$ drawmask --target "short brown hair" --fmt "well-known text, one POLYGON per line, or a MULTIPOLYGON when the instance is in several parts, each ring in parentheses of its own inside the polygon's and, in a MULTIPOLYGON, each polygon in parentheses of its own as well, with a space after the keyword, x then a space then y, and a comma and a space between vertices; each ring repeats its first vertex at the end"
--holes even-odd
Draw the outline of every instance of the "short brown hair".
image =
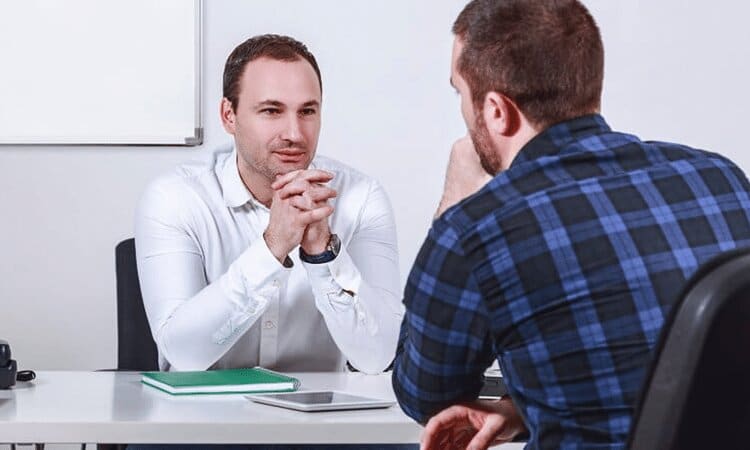
POLYGON ((456 68, 468 84, 475 109, 480 109, 487 93, 493 91, 501 93, 513 100, 532 124, 544 128, 555 123, 598 111, 600 107, 604 66, 604 52, 599 29, 587 9, 577 0, 473 0, 463 10, 454 23, 453 32, 462 42, 464 46, 456 68))
POLYGON ((229 100, 235 111, 239 102, 240 79, 247 64, 255 59, 266 57, 282 61, 292 61, 303 59, 309 62, 317 75, 322 93, 322 81, 320 71, 315 58, 304 44, 290 37, 272 34, 266 34, 249 38, 234 49, 229 56, 225 64, 223 76, 223 96, 229 100))

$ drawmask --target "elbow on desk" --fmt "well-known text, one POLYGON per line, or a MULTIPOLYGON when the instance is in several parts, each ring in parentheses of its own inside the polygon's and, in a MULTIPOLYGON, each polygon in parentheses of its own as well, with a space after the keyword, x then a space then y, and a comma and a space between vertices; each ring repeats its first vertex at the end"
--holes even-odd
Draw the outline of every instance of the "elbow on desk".
POLYGON ((203 361, 199 361, 189 355, 185 355, 185 357, 171 355, 167 353, 163 353, 164 357, 169 365, 169 371, 202 371, 209 370, 213 363, 214 362, 203 361))
POLYGON ((431 415, 424 412, 418 405, 418 400, 411 401, 412 399, 406 397, 398 391, 394 382, 394 391, 396 394, 396 398, 400 407, 405 414, 416 422, 423 426, 428 422, 431 417, 431 415))
POLYGON ((398 360, 395 364, 391 380, 394 393, 399 405, 404 413, 418 423, 424 426, 431 417, 431 415, 426 412, 418 398, 408 394, 403 388, 399 379, 398 366, 398 360))
POLYGON ((351 345, 342 345, 339 347, 349 361, 349 364, 359 371, 366 374, 374 375, 382 373, 389 369, 394 361, 396 353, 397 343, 398 338, 397 329, 393 330, 384 330, 382 326, 378 331, 380 333, 388 332, 391 336, 387 339, 385 343, 376 339, 369 339, 365 341, 360 341, 356 347, 351 345))
POLYGON ((364 357, 354 358, 349 359, 349 363, 356 369, 361 372, 370 375, 376 375, 382 373, 387 369, 388 369, 393 359, 393 356, 380 352, 368 352, 369 354, 364 357))
POLYGON ((169 344, 168 339, 161 332, 163 329, 155 337, 155 341, 160 355, 168 362, 170 371, 188 371, 207 370, 217 361, 206 358, 201 359, 195 352, 185 351, 185 350, 174 352, 169 344))

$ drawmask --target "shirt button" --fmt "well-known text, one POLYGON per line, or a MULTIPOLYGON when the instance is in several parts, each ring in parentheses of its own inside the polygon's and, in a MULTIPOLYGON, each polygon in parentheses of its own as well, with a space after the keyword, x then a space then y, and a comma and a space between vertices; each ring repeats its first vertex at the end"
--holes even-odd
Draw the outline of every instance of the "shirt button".
POLYGON ((275 279, 274 279, 272 283, 273 286, 277 288, 281 285, 280 284, 279 280, 275 279))
POLYGON ((269 320, 270 321, 265 321, 263 325, 265 329, 272 329, 275 327, 275 323, 274 322, 269 320))

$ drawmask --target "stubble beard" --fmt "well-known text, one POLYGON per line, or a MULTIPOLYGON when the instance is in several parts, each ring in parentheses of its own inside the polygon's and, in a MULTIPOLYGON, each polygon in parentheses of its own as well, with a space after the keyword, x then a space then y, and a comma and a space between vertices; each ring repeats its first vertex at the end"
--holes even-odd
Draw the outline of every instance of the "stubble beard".
POLYGON ((283 149, 297 149, 304 150, 308 156, 310 153, 307 146, 304 142, 283 142, 275 141, 266 145, 263 153, 264 157, 261 159, 253 159, 246 162, 255 172, 267 180, 272 183, 278 176, 297 170, 308 168, 311 160, 306 161, 299 167, 290 167, 281 163, 275 163, 271 160, 274 158, 273 152, 283 149))
POLYGON ((480 160, 480 163, 485 172, 494 177, 500 172, 502 167, 501 162, 497 158, 493 148, 485 122, 481 114, 477 113, 473 129, 469 131, 470 136, 477 154, 480 160))

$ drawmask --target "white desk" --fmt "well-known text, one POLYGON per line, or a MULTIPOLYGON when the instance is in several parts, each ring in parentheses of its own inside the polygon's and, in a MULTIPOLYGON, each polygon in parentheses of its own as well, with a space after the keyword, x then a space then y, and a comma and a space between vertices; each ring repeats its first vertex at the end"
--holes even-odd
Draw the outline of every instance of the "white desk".
MULTIPOLYGON (((98 372, 47 372, 37 372, 37 379, 31 383, 20 383, 10 390, 0 390, 0 442, 75 443, 89 442, 112 443, 418 443, 421 427, 404 415, 397 405, 387 409, 312 413, 305 413, 252 403, 241 395, 172 396, 140 383, 140 375, 136 373, 98 372)), ((373 376, 356 373, 300 373, 292 374, 301 380, 303 389, 332 389, 386 399, 394 399, 389 374, 373 376)))

